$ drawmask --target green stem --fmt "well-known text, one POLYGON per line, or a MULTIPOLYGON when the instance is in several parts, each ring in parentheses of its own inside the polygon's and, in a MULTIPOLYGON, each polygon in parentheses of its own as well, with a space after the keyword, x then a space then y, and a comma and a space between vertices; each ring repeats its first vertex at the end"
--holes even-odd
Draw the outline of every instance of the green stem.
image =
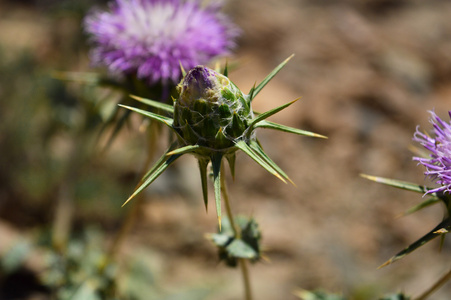
POLYGON ((444 284, 451 279, 451 270, 450 270, 443 276, 431 287, 418 297, 413 300, 424 300, 428 297, 439 288, 444 284))
MULTIPOLYGON (((221 169, 221 191, 224 201, 228 218, 230 222, 232 228, 234 232, 235 238, 239 239, 241 236, 241 232, 236 225, 231 209, 225 178, 224 166, 222 164, 221 169)), ((250 278, 246 260, 242 258, 239 258, 240 269, 241 269, 245 291, 245 300, 252 300, 252 292, 250 282, 250 278)))

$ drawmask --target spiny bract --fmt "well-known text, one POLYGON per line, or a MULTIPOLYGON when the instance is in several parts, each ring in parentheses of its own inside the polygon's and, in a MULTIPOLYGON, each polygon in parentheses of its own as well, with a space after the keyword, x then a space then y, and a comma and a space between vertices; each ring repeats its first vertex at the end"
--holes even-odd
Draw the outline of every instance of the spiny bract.
POLYGON ((203 66, 198 66, 189 71, 177 88, 180 96, 174 102, 174 121, 173 126, 179 134, 180 143, 183 145, 197 145, 207 148, 203 152, 219 151, 223 152, 234 151, 234 146, 236 141, 241 139, 246 140, 244 135, 249 123, 253 119, 253 114, 249 97, 245 95, 225 76, 203 66))
POLYGON ((208 201, 207 176, 207 166, 211 162, 213 172, 216 206, 219 224, 221 227, 221 166, 223 157, 227 159, 233 177, 234 175, 235 154, 237 150, 241 150, 268 171, 284 182, 291 181, 287 175, 266 155, 255 135, 255 129, 260 127, 273 129, 286 132, 315 137, 325 137, 320 135, 267 121, 265 119, 296 102, 296 100, 261 114, 253 112, 251 106, 252 100, 261 90, 280 70, 288 61, 290 57, 274 69, 258 86, 254 86, 246 96, 227 76, 227 67, 222 74, 203 66, 198 66, 190 70, 184 77, 177 88, 179 95, 172 106, 156 101, 132 96, 136 100, 158 109, 162 114, 155 113, 128 106, 120 105, 166 125, 175 132, 177 139, 142 179, 138 187, 124 205, 149 185, 173 163, 177 158, 186 153, 194 154, 198 160, 202 183, 203 196, 206 208, 208 201))

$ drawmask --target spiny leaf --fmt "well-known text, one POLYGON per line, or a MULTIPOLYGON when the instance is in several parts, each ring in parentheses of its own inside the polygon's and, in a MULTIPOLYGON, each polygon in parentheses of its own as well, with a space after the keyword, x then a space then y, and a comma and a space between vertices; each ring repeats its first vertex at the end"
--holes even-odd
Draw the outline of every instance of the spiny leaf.
POLYGON ((71 81, 83 83, 88 84, 96 84, 100 83, 101 79, 100 75, 96 73, 86 72, 62 72, 56 71, 51 74, 53 78, 60 80, 67 81, 71 81))
POLYGON ((264 161, 258 154, 254 152, 254 150, 247 145, 245 141, 240 141, 235 144, 235 146, 244 152, 256 162, 270 173, 277 177, 278 178, 286 184, 286 180, 271 166, 264 161))
POLYGON ((143 178, 138 186, 130 197, 126 200, 122 206, 124 206, 137 195, 141 192, 148 186, 164 172, 177 158, 181 156, 182 155, 175 155, 168 157, 166 152, 153 167, 147 173, 143 178))
POLYGON ((234 239, 226 248, 230 256, 235 257, 249 259, 254 259, 258 257, 258 253, 249 245, 244 241, 241 239, 234 239))
POLYGON ((234 181, 235 177, 235 167, 236 155, 237 154, 233 153, 225 156, 229 164, 230 171, 231 171, 232 178, 234 181))
MULTIPOLYGON (((386 178, 368 175, 364 174, 360 174, 360 176, 369 180, 380 183, 398 188, 415 192, 424 194, 425 193, 429 190, 429 188, 416 184, 408 182, 397 180, 386 178)), ((436 196, 436 192, 430 195, 436 196)))
POLYGON ((405 216, 420 210, 424 208, 434 204, 440 202, 440 199, 436 197, 430 197, 430 198, 411 208, 406 211, 401 215, 404 216, 405 216))
POLYGON ((196 145, 189 145, 173 150, 165 155, 168 155, 166 156, 177 155, 182 155, 187 153, 191 153, 200 148, 202 146, 196 145))
POLYGON ((262 159, 276 171, 282 177, 294 185, 296 185, 294 183, 282 169, 269 157, 266 154, 258 141, 251 141, 250 144, 250 148, 256 152, 260 157, 262 159))
POLYGON ((327 137, 319 134, 308 131, 303 130, 287 126, 264 120, 263 120, 254 125, 254 128, 259 128, 257 127, 272 129, 290 133, 312 137, 322 138, 327 139, 327 137))
POLYGON ((391 258, 385 263, 378 267, 378 269, 387 266, 395 261, 400 259, 422 246, 433 239, 441 235, 447 233, 443 230, 447 231, 451 229, 451 219, 447 218, 438 225, 428 233, 401 251, 391 258))
POLYGON ((118 89, 123 90, 125 89, 123 84, 110 78, 104 77, 96 73, 86 72, 60 72, 56 71, 51 74, 52 77, 58 80, 69 81, 85 84, 95 85, 114 88, 118 89))
POLYGON ((172 114, 173 112, 173 106, 167 104, 161 103, 161 102, 145 98, 139 97, 134 95, 130 95, 131 98, 136 100, 140 102, 150 106, 161 110, 172 114))
POLYGON ((256 82, 254 82, 254 84, 250 91, 249 92, 248 97, 249 101, 253 101, 251 100, 256 96, 254 95, 256 87, 256 82))
POLYGON ((180 68, 182 75, 182 77, 185 77, 186 76, 186 72, 180 60, 179 62, 180 68))
POLYGON ((226 60, 225 66, 223 72, 222 72, 224 76, 228 77, 228 61, 226 60))
POLYGON ((208 184, 207 175, 207 169, 208 163, 209 161, 205 159, 198 159, 198 163, 201 177, 202 190, 204 203, 205 205, 206 212, 208 212, 208 187, 207 182, 208 184))
POLYGON ((250 100, 252 101, 253 99, 266 85, 288 62, 294 55, 293 53, 292 55, 285 60, 269 73, 263 81, 254 89, 252 94, 253 96, 250 100))
POLYGON ((148 117, 152 119, 160 122, 165 124, 171 128, 172 128, 173 120, 172 118, 167 117, 163 116, 137 108, 119 104, 119 106, 136 112, 140 114, 148 117))
POLYGON ((214 182, 215 198, 217 214, 219 227, 219 231, 221 231, 221 174, 220 170, 221 168, 222 154, 218 152, 214 152, 211 158, 211 159, 213 171, 214 182))
POLYGON ((154 171, 156 169, 159 167, 168 159, 167 154, 168 153, 176 148, 178 144, 177 142, 173 142, 163 155, 158 159, 152 167, 143 177, 140 181, 138 185, 138 186, 142 184, 154 171))
POLYGON ((107 142, 103 148, 103 150, 105 150, 109 148, 117 135, 122 127, 123 127, 128 118, 131 113, 132 112, 128 110, 123 113, 117 121, 115 121, 115 117, 119 114, 119 110, 115 109, 111 116, 105 123, 102 127, 99 133, 99 136, 104 132, 107 127, 108 126, 114 123, 114 127, 113 131, 109 137, 107 141, 107 142))
POLYGON ((254 126, 259 122, 275 114, 291 105, 300 99, 301 98, 299 98, 290 102, 268 111, 260 114, 250 121, 248 131, 251 132, 254 126))

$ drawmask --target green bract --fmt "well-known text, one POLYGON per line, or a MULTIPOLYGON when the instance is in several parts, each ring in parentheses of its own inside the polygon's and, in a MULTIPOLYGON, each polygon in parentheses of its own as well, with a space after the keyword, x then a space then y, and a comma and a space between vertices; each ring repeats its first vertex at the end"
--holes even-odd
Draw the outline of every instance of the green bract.
POLYGON ((188 73, 177 87, 180 97, 174 101, 174 121, 173 126, 179 134, 180 143, 184 145, 197 145, 202 146, 201 155, 219 151, 224 152, 235 151, 235 142, 240 139, 247 140, 244 135, 249 123, 253 118, 249 97, 245 95, 225 76, 203 66, 197 66, 188 73))
POLYGON ((132 96, 132 98, 159 110, 160 114, 128 106, 120 105, 166 125, 175 132, 177 139, 142 179, 137 188, 124 205, 149 185, 173 163, 177 158, 186 153, 194 154, 198 160, 202 184, 203 196, 206 208, 208 203, 207 174, 207 165, 211 163, 213 172, 216 206, 219 224, 221 227, 221 166, 223 158, 227 159, 233 177, 235 170, 235 155, 237 150, 241 150, 269 172, 284 182, 291 181, 287 175, 266 155, 255 135, 255 129, 260 127, 314 137, 325 137, 314 133, 266 121, 270 116, 293 104, 296 100, 261 114, 253 113, 251 106, 252 101, 261 90, 282 68, 289 61, 290 57, 274 69, 258 86, 254 86, 246 96, 227 76, 227 67, 222 74, 203 66, 197 66, 186 74, 177 88, 179 95, 172 106, 148 99, 132 96))

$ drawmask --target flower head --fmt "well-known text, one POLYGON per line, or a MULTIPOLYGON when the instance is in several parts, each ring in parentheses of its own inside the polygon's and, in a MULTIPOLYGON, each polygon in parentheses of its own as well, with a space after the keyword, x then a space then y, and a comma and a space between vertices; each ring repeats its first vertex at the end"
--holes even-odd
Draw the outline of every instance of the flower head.
POLYGON ((247 127, 247 123, 253 118, 253 113, 250 106, 250 102, 238 87, 237 87, 225 76, 215 71, 203 66, 197 66, 188 72, 188 73, 178 86, 179 98, 174 101, 174 122, 173 126, 179 131, 182 145, 198 145, 207 147, 216 151, 220 149, 225 150, 234 146, 234 143, 243 136, 247 127))
POLYGON ((223 13, 219 12, 220 6, 216 4, 200 5, 199 0, 114 0, 110 5, 109 11, 95 10, 85 18, 85 29, 90 36, 94 47, 91 53, 91 58, 94 64, 107 66, 110 72, 129 75, 135 75, 151 84, 158 82, 166 83, 171 82, 176 83, 181 77, 180 64, 185 68, 190 69, 199 64, 205 64, 215 57, 228 54, 235 44, 234 39, 238 34, 238 30, 223 13))
MULTIPOLYGON (((413 140, 423 145, 430 153, 428 158, 420 157, 414 157, 413 160, 417 161, 426 167, 426 171, 424 174, 436 182, 440 187, 428 190, 427 193, 442 192, 446 192, 451 193, 451 124, 443 121, 432 111, 430 111, 431 117, 430 122, 433 126, 433 137, 419 131, 419 127, 417 127, 413 140)), ((451 118, 451 110, 449 114, 451 118)))
POLYGON ((296 100, 260 114, 254 114, 251 108, 251 103, 254 98, 262 89, 288 61, 287 59, 277 67, 257 86, 251 89, 250 94, 245 94, 227 78, 227 70, 222 74, 202 66, 197 66, 188 72, 177 88, 179 95, 172 106, 148 99, 133 97, 139 101, 158 109, 170 116, 161 115, 129 106, 122 106, 166 125, 179 137, 148 173, 144 177, 139 186, 129 198, 126 203, 154 181, 171 164, 180 156, 187 153, 193 154, 198 160, 202 183, 203 196, 206 207, 208 202, 207 181, 207 167, 210 162, 213 170, 213 176, 217 214, 221 225, 221 172, 223 158, 227 159, 233 177, 236 151, 241 150, 269 172, 284 182, 291 181, 287 175, 266 155, 255 135, 255 128, 266 128, 303 135, 319 137, 324 136, 267 121, 267 118, 296 102, 296 100))

